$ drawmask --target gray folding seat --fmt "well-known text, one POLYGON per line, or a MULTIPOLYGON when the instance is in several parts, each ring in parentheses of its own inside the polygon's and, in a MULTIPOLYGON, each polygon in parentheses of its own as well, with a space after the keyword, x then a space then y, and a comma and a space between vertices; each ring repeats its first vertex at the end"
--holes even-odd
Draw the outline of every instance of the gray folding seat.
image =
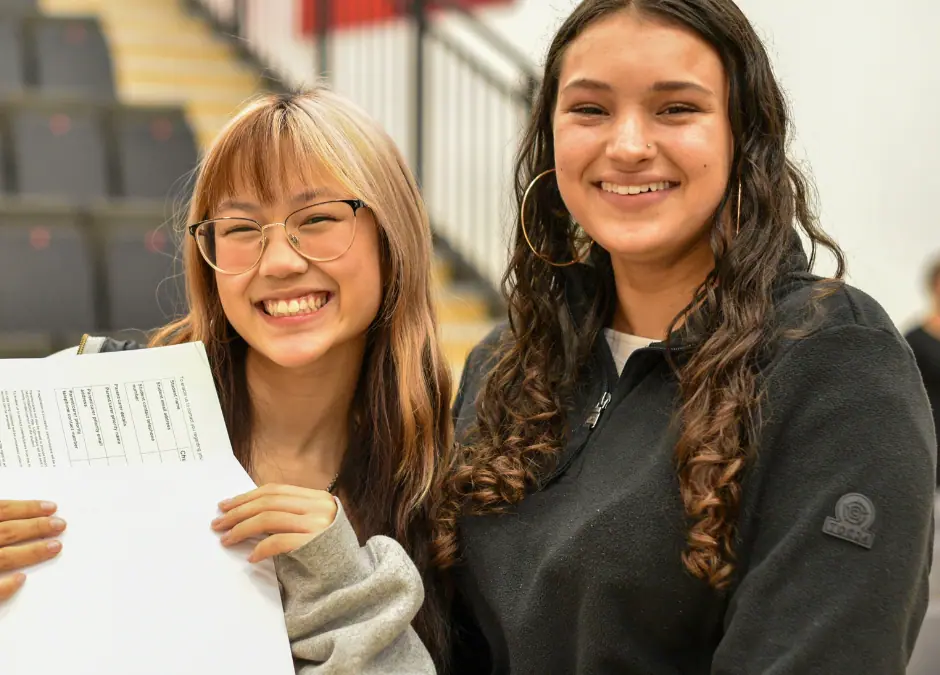
POLYGON ((99 109, 93 106, 47 101, 12 104, 8 112, 16 190, 20 195, 58 197, 81 203, 93 202, 109 196, 109 186, 104 127, 99 109))
POLYGON ((54 208, 46 205, 3 201, 0 205, 0 331, 8 333, 29 333, 58 334, 93 331, 98 328, 95 313, 93 259, 89 239, 77 214, 67 208, 54 208))
POLYGON ((11 16, 27 16, 39 13, 38 0, 0 0, 0 15, 11 16))
POLYGON ((148 331, 161 326, 185 312, 185 301, 182 289, 181 262, 177 253, 179 238, 175 233, 171 215, 162 209, 152 209, 135 205, 114 205, 94 210, 92 214, 93 227, 102 248, 104 276, 106 283, 108 331, 142 330, 148 331))
POLYGON ((193 131, 182 109, 178 107, 166 107, 117 106, 113 113, 113 125, 115 138, 118 174, 121 195, 128 198, 157 200, 169 204, 189 197, 190 176, 198 161, 197 147, 193 131))
POLYGON ((35 60, 36 85, 43 95, 66 96, 99 101, 110 101, 116 99, 112 62, 110 50, 99 21, 91 17, 55 17, 41 16, 26 20, 32 37, 31 43, 35 60))
POLYGON ((17 18, 6 16, 3 12, 3 0, 0 0, 0 98, 15 96, 23 93, 25 86, 25 77, 23 52, 24 48, 22 21, 17 18))

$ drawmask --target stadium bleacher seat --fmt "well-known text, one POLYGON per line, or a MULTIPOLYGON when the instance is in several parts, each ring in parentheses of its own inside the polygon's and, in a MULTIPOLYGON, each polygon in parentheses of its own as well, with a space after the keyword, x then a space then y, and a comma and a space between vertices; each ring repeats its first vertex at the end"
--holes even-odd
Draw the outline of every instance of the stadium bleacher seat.
POLYGON ((38 16, 27 20, 35 65, 36 86, 43 95, 64 96, 100 101, 110 101, 116 99, 112 62, 109 47, 99 22, 96 18, 76 17, 56 17, 38 16))
POLYGON ((53 334, 93 330, 97 327, 94 304, 94 280, 91 247, 87 233, 73 210, 67 207, 57 208, 46 203, 42 204, 0 201, 0 328, 7 331, 53 334))
POLYGON ((175 233, 173 216, 169 211, 132 205, 113 205, 95 210, 92 215, 93 226, 102 247, 108 302, 108 328, 117 331, 129 329, 148 331, 166 324, 169 320, 183 313, 184 301, 182 291, 181 264, 177 262, 178 237, 175 233))
POLYGON ((13 16, 26 16, 35 14, 39 12, 38 0, 0 0, 0 15, 13 16))
POLYGON ((23 44, 22 23, 19 19, 7 17, 0 12, 0 98, 22 94, 25 86, 25 75, 23 57, 23 44))
POLYGON ((113 123, 116 147, 118 180, 121 195, 125 197, 157 200, 170 203, 188 195, 189 176, 198 161, 198 152, 193 132, 182 109, 117 106, 113 115, 113 123))
MULTIPOLYGON (((11 191, 10 180, 10 158, 7 149, 8 145, 5 132, 1 122, 0 124, 0 198, 5 196, 11 191)), ((0 122, 2 121, 2 117, 0 117, 0 122)))
POLYGON ((90 203, 110 196, 105 144, 105 134, 100 110, 93 106, 40 100, 14 104, 7 107, 9 120, 11 151, 15 173, 13 180, 16 190, 20 195, 68 198, 78 203, 90 203))

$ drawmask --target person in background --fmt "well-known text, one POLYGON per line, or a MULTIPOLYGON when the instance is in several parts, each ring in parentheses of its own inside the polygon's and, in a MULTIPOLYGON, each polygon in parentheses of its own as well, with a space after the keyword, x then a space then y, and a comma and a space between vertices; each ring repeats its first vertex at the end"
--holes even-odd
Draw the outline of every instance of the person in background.
MULTIPOLYGON (((935 428, 940 430, 940 258, 930 266, 927 276, 927 284, 932 306, 930 315, 919 325, 906 333, 905 337, 912 350, 922 377, 925 388, 932 407, 935 428)), ((940 465, 937 466, 936 485, 940 490, 940 465)))
POLYGON ((803 675, 903 675, 928 604, 936 442, 930 410, 913 356, 881 305, 842 280, 843 255, 813 217, 808 178, 787 157, 789 121, 786 102, 756 31, 732 0, 584 0, 555 34, 517 165, 516 198, 519 213, 506 283, 510 319, 469 355, 455 403, 457 435, 464 448, 447 514, 456 528, 455 672, 468 674, 803 675), (811 272, 816 249, 827 249, 838 263, 832 279, 811 272))
MULTIPOLYGON (((183 251, 190 313, 154 334, 151 347, 199 341, 205 344, 235 454, 259 488, 221 504, 222 514, 212 525, 226 546, 261 536, 250 560, 273 558, 283 591, 286 622, 298 672, 306 674, 435 673, 430 653, 442 661, 447 625, 439 575, 435 501, 452 442, 450 369, 440 350, 431 286, 431 231, 422 198, 401 154, 379 126, 346 100, 322 88, 313 92, 262 97, 241 110, 209 148, 199 170, 183 251)), ((0 502, 0 569, 15 570, 55 555, 60 548, 53 538, 66 524, 54 515, 56 507, 38 502, 0 502)), ((137 348, 137 344, 84 338, 79 354, 137 348)), ((0 580, 0 596, 10 596, 24 581, 20 573, 0 580)))

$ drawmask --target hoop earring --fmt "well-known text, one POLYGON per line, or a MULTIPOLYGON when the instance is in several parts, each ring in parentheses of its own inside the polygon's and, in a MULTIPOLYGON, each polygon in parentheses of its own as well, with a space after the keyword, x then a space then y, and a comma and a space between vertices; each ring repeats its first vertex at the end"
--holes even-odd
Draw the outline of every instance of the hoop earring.
POLYGON ((547 175, 556 171, 553 167, 537 175, 530 183, 525 190, 520 207, 520 224, 524 238, 533 254, 548 264, 555 267, 567 267, 584 261, 592 248, 594 242, 592 241, 580 256, 568 262, 562 263, 557 263, 552 261, 536 250, 527 233, 525 222, 525 213, 528 196, 538 180, 547 175))
POLYGON ((738 236, 740 232, 740 222, 741 208, 742 188, 742 184, 740 179, 738 183, 737 196, 737 204, 736 227, 736 236, 738 236))

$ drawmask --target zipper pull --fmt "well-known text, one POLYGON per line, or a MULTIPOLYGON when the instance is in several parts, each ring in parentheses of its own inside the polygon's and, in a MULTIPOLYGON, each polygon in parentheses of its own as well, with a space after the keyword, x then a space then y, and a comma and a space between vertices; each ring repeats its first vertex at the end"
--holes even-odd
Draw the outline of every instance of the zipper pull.
POLYGON ((595 428, 603 412, 606 408, 612 398, 609 393, 605 391, 600 400, 595 406, 593 412, 589 417, 586 422, 592 429, 595 428))

